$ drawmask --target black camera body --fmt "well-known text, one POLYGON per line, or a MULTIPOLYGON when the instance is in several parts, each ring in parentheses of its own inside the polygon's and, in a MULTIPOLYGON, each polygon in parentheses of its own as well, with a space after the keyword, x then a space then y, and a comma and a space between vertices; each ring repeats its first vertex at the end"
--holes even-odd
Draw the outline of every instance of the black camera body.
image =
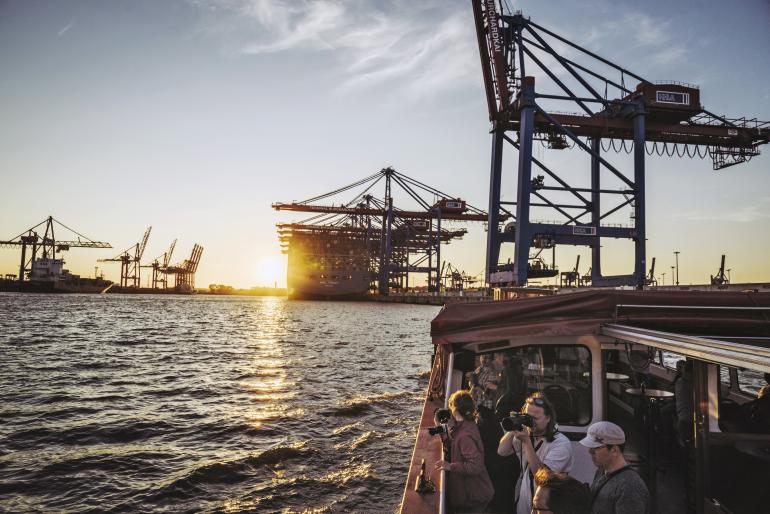
POLYGON ((534 424, 534 420, 530 414, 516 414, 512 416, 503 418, 500 421, 501 426, 506 432, 517 431, 522 431, 525 426, 532 428, 534 424))
POLYGON ((440 434, 447 433, 447 425, 451 418, 451 410, 442 408, 436 410, 434 414, 434 419, 436 426, 428 428, 428 431, 431 436, 434 436, 440 434))

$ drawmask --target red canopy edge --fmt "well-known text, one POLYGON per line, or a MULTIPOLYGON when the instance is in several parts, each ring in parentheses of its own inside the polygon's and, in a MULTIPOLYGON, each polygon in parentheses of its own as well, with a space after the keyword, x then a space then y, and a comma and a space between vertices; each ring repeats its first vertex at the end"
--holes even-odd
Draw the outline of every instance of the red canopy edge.
POLYGON ((711 291, 645 291, 588 290, 579 292, 506 301, 448 304, 431 322, 431 335, 435 344, 447 344, 470 341, 505 339, 515 337, 558 336, 575 336, 598 333, 601 324, 614 322, 646 328, 692 335, 709 336, 757 337, 770 336, 770 310, 738 310, 733 308, 752 307, 770 307, 770 293, 711 291), (618 307, 619 305, 671 306, 675 309, 618 307))

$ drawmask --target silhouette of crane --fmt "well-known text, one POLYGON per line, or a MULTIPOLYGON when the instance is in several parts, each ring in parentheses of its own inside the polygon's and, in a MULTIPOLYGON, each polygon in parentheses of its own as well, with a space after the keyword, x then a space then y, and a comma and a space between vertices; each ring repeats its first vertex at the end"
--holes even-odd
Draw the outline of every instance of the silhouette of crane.
POLYGON ((146 230, 140 242, 138 242, 122 252, 116 257, 109 259, 99 259, 98 262, 121 262, 121 272, 120 283, 121 287, 140 287, 140 271, 141 269, 140 262, 146 247, 152 227, 150 225, 146 230))
POLYGON ((21 247, 21 259, 19 269, 18 281, 23 282, 26 275, 31 273, 36 262, 45 261, 56 261, 57 252, 67 251, 71 248, 113 248, 109 243, 92 240, 65 225, 51 216, 41 222, 8 241, 0 241, 0 247, 21 247), (55 240, 55 224, 71 232, 77 236, 77 240, 55 240), (45 224, 45 229, 42 236, 38 234, 38 229, 45 224), (31 247, 31 254, 27 260, 27 249, 31 247), (41 256, 37 257, 39 251, 41 256))

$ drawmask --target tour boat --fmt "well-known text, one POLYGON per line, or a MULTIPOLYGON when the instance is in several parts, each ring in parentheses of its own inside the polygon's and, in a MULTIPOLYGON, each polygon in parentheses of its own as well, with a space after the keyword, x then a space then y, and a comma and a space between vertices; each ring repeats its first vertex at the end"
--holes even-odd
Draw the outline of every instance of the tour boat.
POLYGON ((732 514, 766 512, 770 496, 770 429, 757 425, 758 389, 766 383, 762 373, 770 373, 770 293, 695 291, 662 292, 598 290, 506 301, 447 305, 432 322, 431 331, 435 351, 430 378, 400 511, 406 514, 453 512, 448 500, 446 472, 435 470, 434 463, 443 458, 442 435, 431 435, 436 410, 446 407, 447 398, 456 390, 469 388, 469 373, 479 366, 482 354, 500 353, 522 373, 527 394, 542 390, 555 407, 560 431, 572 441, 574 462, 570 475, 590 484, 596 470, 585 447, 578 443, 592 423, 605 419, 620 425, 626 433, 625 458, 644 479, 651 494, 650 513, 732 514), (685 361, 691 371, 692 418, 677 428, 674 390, 677 361, 685 361))

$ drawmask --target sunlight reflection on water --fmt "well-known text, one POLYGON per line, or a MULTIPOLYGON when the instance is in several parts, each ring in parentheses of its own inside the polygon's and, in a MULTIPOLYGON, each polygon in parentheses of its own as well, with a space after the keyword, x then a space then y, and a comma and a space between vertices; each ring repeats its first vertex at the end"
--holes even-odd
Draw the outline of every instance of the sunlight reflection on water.
POLYGON ((362 303, 289 302, 281 298, 264 298, 103 295, 0 295, 0 352, 4 357, 0 388, 4 422, 0 424, 0 485, 8 511, 124 510, 129 511, 302 512, 392 512, 400 501, 430 361, 429 321, 439 311, 436 307, 362 303))

